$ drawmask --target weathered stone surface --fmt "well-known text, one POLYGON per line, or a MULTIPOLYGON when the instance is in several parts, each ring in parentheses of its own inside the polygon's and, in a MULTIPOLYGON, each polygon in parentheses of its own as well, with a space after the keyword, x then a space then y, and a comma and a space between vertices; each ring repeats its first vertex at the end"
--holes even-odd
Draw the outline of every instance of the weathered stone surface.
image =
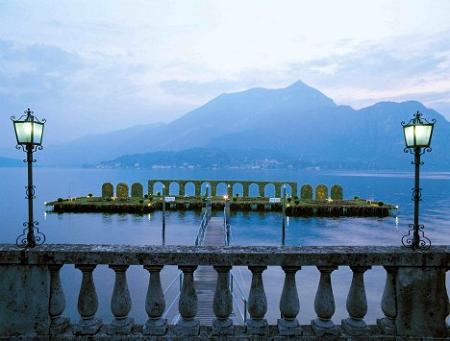
POLYGON ((264 246, 232 247, 219 247, 207 246, 203 247, 185 246, 145 246, 111 245, 59 244, 47 244, 34 249, 24 250, 12 244, 0 244, 0 264, 115 264, 136 265, 153 264, 176 265, 253 265, 270 266, 274 265, 329 266, 349 265, 354 266, 369 266, 373 265, 400 266, 447 267, 450 263, 450 246, 435 246, 430 250, 414 251, 403 247, 383 246, 369 246, 277 247, 264 246))
POLYGON ((448 337, 448 331, 445 320, 448 315, 448 306, 449 302, 445 285, 445 276, 446 268, 402 267, 398 269, 396 284, 397 308, 396 329, 397 335, 404 336, 421 336, 448 337))
MULTIPOLYGON (((445 285, 445 272, 449 265, 449 246, 435 246, 429 251, 416 251, 394 247, 261 247, 143 247, 100 245, 46 245, 30 250, 23 250, 11 245, 0 245, 0 309, 0 328, 5 326, 3 319, 8 313, 5 307, 11 297, 8 278, 20 279, 19 283, 28 283, 21 290, 14 288, 20 294, 30 290, 29 284, 44 278, 43 286, 47 293, 38 297, 33 289, 33 300, 47 296, 44 302, 45 333, 49 331, 49 315, 59 317, 63 311, 57 277, 52 278, 56 295, 54 301, 49 300, 50 276, 46 265, 76 264, 83 272, 83 284, 79 295, 83 297, 80 315, 87 321, 68 329, 64 334, 55 336, 52 340, 164 340, 212 339, 235 340, 347 340, 349 333, 352 340, 394 340, 392 335, 382 335, 379 328, 371 326, 364 327, 365 335, 355 335, 353 328, 364 318, 366 309, 363 297, 364 287, 362 274, 369 265, 381 265, 399 272, 394 284, 391 277, 388 281, 382 303, 384 315, 392 320, 395 316, 398 340, 418 340, 424 337, 428 340, 448 340, 445 318, 447 313, 448 301, 445 285), (163 265, 177 264, 185 272, 186 284, 185 292, 186 300, 181 309, 185 317, 185 325, 163 327, 165 335, 143 335, 143 326, 133 326, 129 334, 120 336, 107 336, 108 326, 95 318, 96 304, 95 288, 92 281, 92 271, 96 264, 112 264, 119 269, 125 265, 144 264, 146 269, 157 274, 163 265), (298 267, 302 265, 318 265, 324 274, 321 292, 324 296, 333 297, 326 272, 339 265, 350 265, 354 273, 354 282, 349 294, 349 318, 342 327, 345 331, 344 336, 341 327, 336 326, 337 335, 315 335, 314 326, 302 326, 303 335, 280 335, 279 326, 267 326, 264 317, 265 311, 263 295, 264 291, 261 274, 263 268, 271 265, 289 267, 298 267), (195 317, 195 304, 187 304, 195 295, 191 275, 197 265, 212 265, 221 268, 233 265, 248 265, 254 275, 252 307, 253 313, 245 331, 243 326, 235 326, 232 333, 216 333, 219 326, 199 327, 195 317), (73 337, 72 332, 79 333, 84 334, 98 333, 94 335, 73 337), (398 312, 390 306, 393 301, 398 302, 398 312), (38 276, 33 278, 33 269, 37 269, 38 276), (32 278, 31 282, 21 280, 25 278, 32 278), (17 272, 17 268, 27 271, 17 272)), ((150 304, 149 322, 161 318, 163 300, 158 293, 154 305, 150 304)), ((325 321, 331 316, 334 309, 322 302, 316 312, 325 321)), ((119 275, 117 296, 123 296, 126 281, 119 275)), ((114 315, 120 319, 126 316, 129 310, 116 307, 114 315)), ((291 318, 295 316, 297 310, 284 304, 286 317, 291 318)), ((216 307, 218 316, 225 320, 229 310, 216 307)), ((161 290, 158 276, 154 276, 153 294, 161 290)), ((223 287, 225 280, 223 275, 217 301, 225 299, 223 287)), ((0 340, 14 340, 14 337, 0 334, 0 340)), ((285 297, 295 296, 293 291, 286 288, 285 297)), ((29 317, 30 310, 18 312, 29 317)), ((32 301, 21 301, 20 307, 32 301)), ((287 282, 292 289, 292 277, 287 282)), ((25 321, 16 315, 17 321, 25 321)), ((41 338, 48 341, 48 335, 41 338)), ((25 330, 33 331, 34 327, 25 330)))
POLYGON ((0 336, 7 336, 20 335, 37 335, 48 334, 50 325, 49 306, 49 300, 50 276, 47 266, 11 265, 0 265, 0 336))

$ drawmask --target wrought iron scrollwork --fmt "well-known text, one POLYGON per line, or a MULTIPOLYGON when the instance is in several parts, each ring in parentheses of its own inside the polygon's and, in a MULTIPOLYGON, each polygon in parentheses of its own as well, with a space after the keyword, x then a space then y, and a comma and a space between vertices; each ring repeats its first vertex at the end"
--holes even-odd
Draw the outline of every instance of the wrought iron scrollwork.
POLYGON ((418 201, 422 201, 421 196, 422 198, 421 191, 423 189, 419 188, 412 188, 412 201, 415 201, 417 199, 418 201))
MULTIPOLYGON (((431 240, 424 235, 424 227, 423 223, 418 225, 419 239, 419 243, 417 247, 423 249, 430 249, 431 247, 431 240)), ((409 228, 408 233, 403 236, 402 239, 402 244, 406 247, 410 248, 414 248, 414 235, 415 225, 413 224, 409 224, 409 228)))
POLYGON ((41 245, 45 243, 46 239, 46 237, 44 233, 40 232, 39 227, 38 229, 39 222, 38 221, 34 221, 30 226, 29 222, 24 222, 23 224, 24 228, 21 235, 18 236, 16 240, 16 245, 19 247, 25 248, 30 247, 29 243, 28 238, 27 239, 29 229, 33 229, 34 241, 35 245, 41 245))
POLYGON ((34 199, 36 198, 35 193, 36 186, 25 186, 26 190, 26 195, 25 199, 34 199))

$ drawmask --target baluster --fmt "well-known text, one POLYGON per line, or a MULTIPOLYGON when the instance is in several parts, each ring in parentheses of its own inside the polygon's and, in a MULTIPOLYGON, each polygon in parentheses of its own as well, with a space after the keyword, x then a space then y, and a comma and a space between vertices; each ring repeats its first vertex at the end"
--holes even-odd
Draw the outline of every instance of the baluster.
POLYGON ((230 290, 229 283, 229 279, 231 266, 215 266, 214 268, 217 272, 217 281, 213 304, 213 310, 216 318, 213 322, 213 335, 229 335, 233 334, 233 321, 229 317, 231 314, 233 309, 232 294, 230 290))
POLYGON ((50 273, 50 289, 49 310, 49 314, 51 319, 50 330, 50 334, 54 335, 62 333, 66 330, 70 323, 70 320, 67 318, 62 316, 63 312, 64 312, 66 303, 64 294, 60 279, 60 270, 63 264, 56 264, 48 266, 50 273))
POLYGON ((126 277, 126 271, 129 266, 127 265, 110 265, 109 267, 115 271, 115 282, 111 300, 111 310, 114 316, 114 319, 108 329, 108 334, 113 334, 126 335, 131 333, 134 323, 133 319, 128 317, 132 304, 126 277))
POLYGON ((336 270, 338 266, 319 266, 317 267, 320 272, 320 279, 314 302, 315 311, 317 315, 316 319, 311 321, 311 325, 315 334, 319 336, 330 335, 334 335, 338 334, 338 330, 331 319, 335 311, 335 303, 331 280, 331 275, 332 271, 336 270))
POLYGON ((183 284, 181 293, 179 301, 179 311, 181 318, 177 325, 177 333, 182 336, 197 336, 199 333, 199 320, 195 319, 197 312, 197 297, 194 283, 193 274, 197 267, 198 266, 187 265, 183 265, 178 268, 183 271, 183 284))
POLYGON ((370 266, 352 266, 350 267, 353 272, 353 276, 346 303, 347 310, 349 314, 349 318, 342 320, 342 327, 345 332, 350 335, 367 335, 369 330, 364 320, 364 316, 367 314, 367 302, 364 281, 364 272, 371 268, 370 266))
POLYGON ((385 316, 386 317, 377 320, 377 324, 384 334, 392 335, 396 335, 395 321, 397 314, 396 286, 395 284, 397 271, 397 267, 386 266, 385 269, 387 273, 386 280, 381 303, 381 307, 385 316))
POLYGON ((144 326, 143 333, 147 335, 165 335, 167 330, 167 319, 162 318, 165 308, 165 299, 160 278, 160 272, 164 266, 161 265, 147 265, 143 267, 150 273, 149 283, 146 298, 145 307, 148 317, 148 319, 144 326))
POLYGON ((250 315, 250 318, 247 322, 247 333, 252 335, 266 335, 268 327, 267 321, 264 317, 267 310, 267 302, 265 293, 264 288, 262 276, 262 272, 268 268, 265 266, 250 266, 248 267, 252 274, 252 279, 250 291, 249 296, 248 307, 248 311, 250 315))
POLYGON ((279 334, 285 336, 302 335, 302 331, 297 318, 300 308, 298 293, 297 291, 295 273, 302 268, 299 266, 283 266, 282 268, 285 273, 285 279, 279 306, 282 318, 278 320, 278 328, 279 334))
POLYGON ((77 335, 93 335, 97 333, 102 324, 102 320, 95 317, 98 307, 98 299, 92 275, 96 265, 75 265, 82 273, 82 280, 78 300, 78 311, 81 317, 81 318, 78 324, 74 326, 74 333, 77 335))

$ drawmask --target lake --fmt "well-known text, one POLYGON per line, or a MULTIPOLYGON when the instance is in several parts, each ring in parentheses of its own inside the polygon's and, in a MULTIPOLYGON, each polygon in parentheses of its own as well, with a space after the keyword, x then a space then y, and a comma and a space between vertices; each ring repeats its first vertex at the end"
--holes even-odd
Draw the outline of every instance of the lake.
MULTIPOLYGON (((402 236, 412 221, 411 189, 413 185, 413 173, 379 172, 348 172, 273 170, 198 170, 176 169, 127 170, 41 168, 37 167, 34 174, 36 187, 35 216, 47 238, 47 243, 91 243, 145 245, 161 243, 161 212, 156 212, 149 215, 115 214, 54 214, 45 212, 44 202, 53 200, 59 197, 84 196, 88 193, 100 195, 101 183, 140 182, 146 187, 147 179, 177 179, 272 180, 295 181, 302 185, 308 183, 314 186, 320 183, 328 185, 339 184, 343 186, 345 199, 355 196, 400 205, 396 217, 378 218, 289 218, 286 234, 286 245, 400 245, 402 236)), ((421 221, 425 226, 425 232, 434 245, 450 244, 450 172, 432 173, 423 172, 421 179, 422 194, 421 211, 421 221)), ((0 202, 2 221, 0 232, 0 242, 13 244, 27 218, 25 194, 26 168, 0 168, 2 191, 0 202)), ((232 232, 232 244, 237 245, 279 245, 281 241, 281 217, 280 213, 232 212, 231 220, 232 232)), ((183 212, 168 212, 166 222, 166 245, 193 245, 201 218, 198 212, 187 211, 183 212)), ((303 325, 315 317, 313 301, 319 278, 319 271, 314 267, 305 267, 296 275, 301 308, 298 318, 303 325)), ((146 321, 144 304, 148 281, 148 273, 142 267, 132 266, 127 273, 133 304, 131 314, 140 324, 146 321)), ((379 266, 365 273, 369 309, 366 320, 371 323, 381 316, 380 303, 386 273, 379 266)), ((111 321, 109 302, 112 291, 114 274, 107 266, 98 266, 94 273, 99 299, 98 316, 106 321, 111 321)), ((263 275, 269 305, 267 317, 274 324, 279 314, 278 304, 284 277, 282 270, 271 266, 263 275)), ((66 315, 78 321, 76 305, 81 279, 80 272, 71 265, 65 265, 62 270, 61 275, 67 302, 66 315)), ((351 271, 344 266, 332 274, 336 305, 336 312, 333 319, 336 323, 347 316, 345 302, 351 279, 351 271)), ((247 294, 251 278, 248 269, 240 267, 233 270, 247 294)), ((165 267, 162 273, 163 287, 167 286, 176 276, 178 270, 174 267, 165 267)), ((167 294, 169 302, 177 287, 167 294)))

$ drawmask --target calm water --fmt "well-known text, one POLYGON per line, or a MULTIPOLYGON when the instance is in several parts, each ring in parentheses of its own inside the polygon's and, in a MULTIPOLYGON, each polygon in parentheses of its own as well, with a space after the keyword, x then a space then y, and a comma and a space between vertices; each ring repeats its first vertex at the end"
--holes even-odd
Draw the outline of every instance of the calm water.
MULTIPOLYGON (((47 243, 91 243, 144 245, 161 243, 161 216, 159 212, 149 215, 63 214, 45 214, 43 203, 59 197, 80 196, 92 193, 99 196, 101 183, 108 181, 114 183, 140 181, 146 188, 146 181, 151 178, 186 179, 243 179, 296 181, 300 184, 342 184, 345 198, 357 196, 400 205, 396 218, 342 218, 338 219, 316 218, 290 218, 287 230, 287 245, 399 245, 402 234, 406 231, 412 217, 411 189, 413 180, 412 173, 314 172, 310 171, 172 170, 102 170, 35 168, 35 178, 37 193, 35 215, 47 237, 47 243)), ((434 244, 450 244, 450 173, 424 173, 422 178, 423 198, 421 209, 421 220, 425 225, 427 235, 434 244)), ((2 221, 0 232, 0 243, 14 243, 23 222, 26 218, 26 204, 24 189, 27 171, 23 168, 0 168, 3 194, 0 198, 0 206, 2 221)), ((280 245, 281 216, 277 213, 269 214, 236 212, 232 214, 232 242, 236 245, 280 245)), ((167 220, 166 243, 192 245, 195 239, 200 218, 197 212, 168 212, 167 220)), ((314 316, 313 301, 319 277, 318 271, 313 267, 304 267, 297 276, 301 308, 299 316, 301 323, 308 323, 314 316)), ((133 301, 132 316, 142 324, 146 318, 144 303, 149 275, 142 268, 133 266, 128 272, 130 290, 133 301)), ((366 273, 366 280, 369 310, 367 320, 372 323, 382 314, 379 307, 385 276, 384 270, 377 266, 366 273)), ((273 324, 279 316, 278 304, 284 277, 280 268, 271 267, 263 274, 269 305, 268 318, 273 324)), ((113 272, 105 266, 98 266, 94 274, 100 302, 98 315, 106 321, 111 319, 109 303, 113 285, 113 272)), ((351 279, 351 272, 345 266, 333 273, 333 283, 336 301, 335 323, 346 317, 345 302, 351 279)), ((62 276, 67 302, 66 314, 77 320, 76 303, 81 277, 71 264, 63 267, 62 276)), ((246 268, 238 268, 233 271, 247 293, 250 285, 250 274, 246 268)), ((162 273, 163 285, 167 286, 177 274, 176 267, 166 267, 162 273)), ((169 300, 177 288, 167 294, 169 300)))

